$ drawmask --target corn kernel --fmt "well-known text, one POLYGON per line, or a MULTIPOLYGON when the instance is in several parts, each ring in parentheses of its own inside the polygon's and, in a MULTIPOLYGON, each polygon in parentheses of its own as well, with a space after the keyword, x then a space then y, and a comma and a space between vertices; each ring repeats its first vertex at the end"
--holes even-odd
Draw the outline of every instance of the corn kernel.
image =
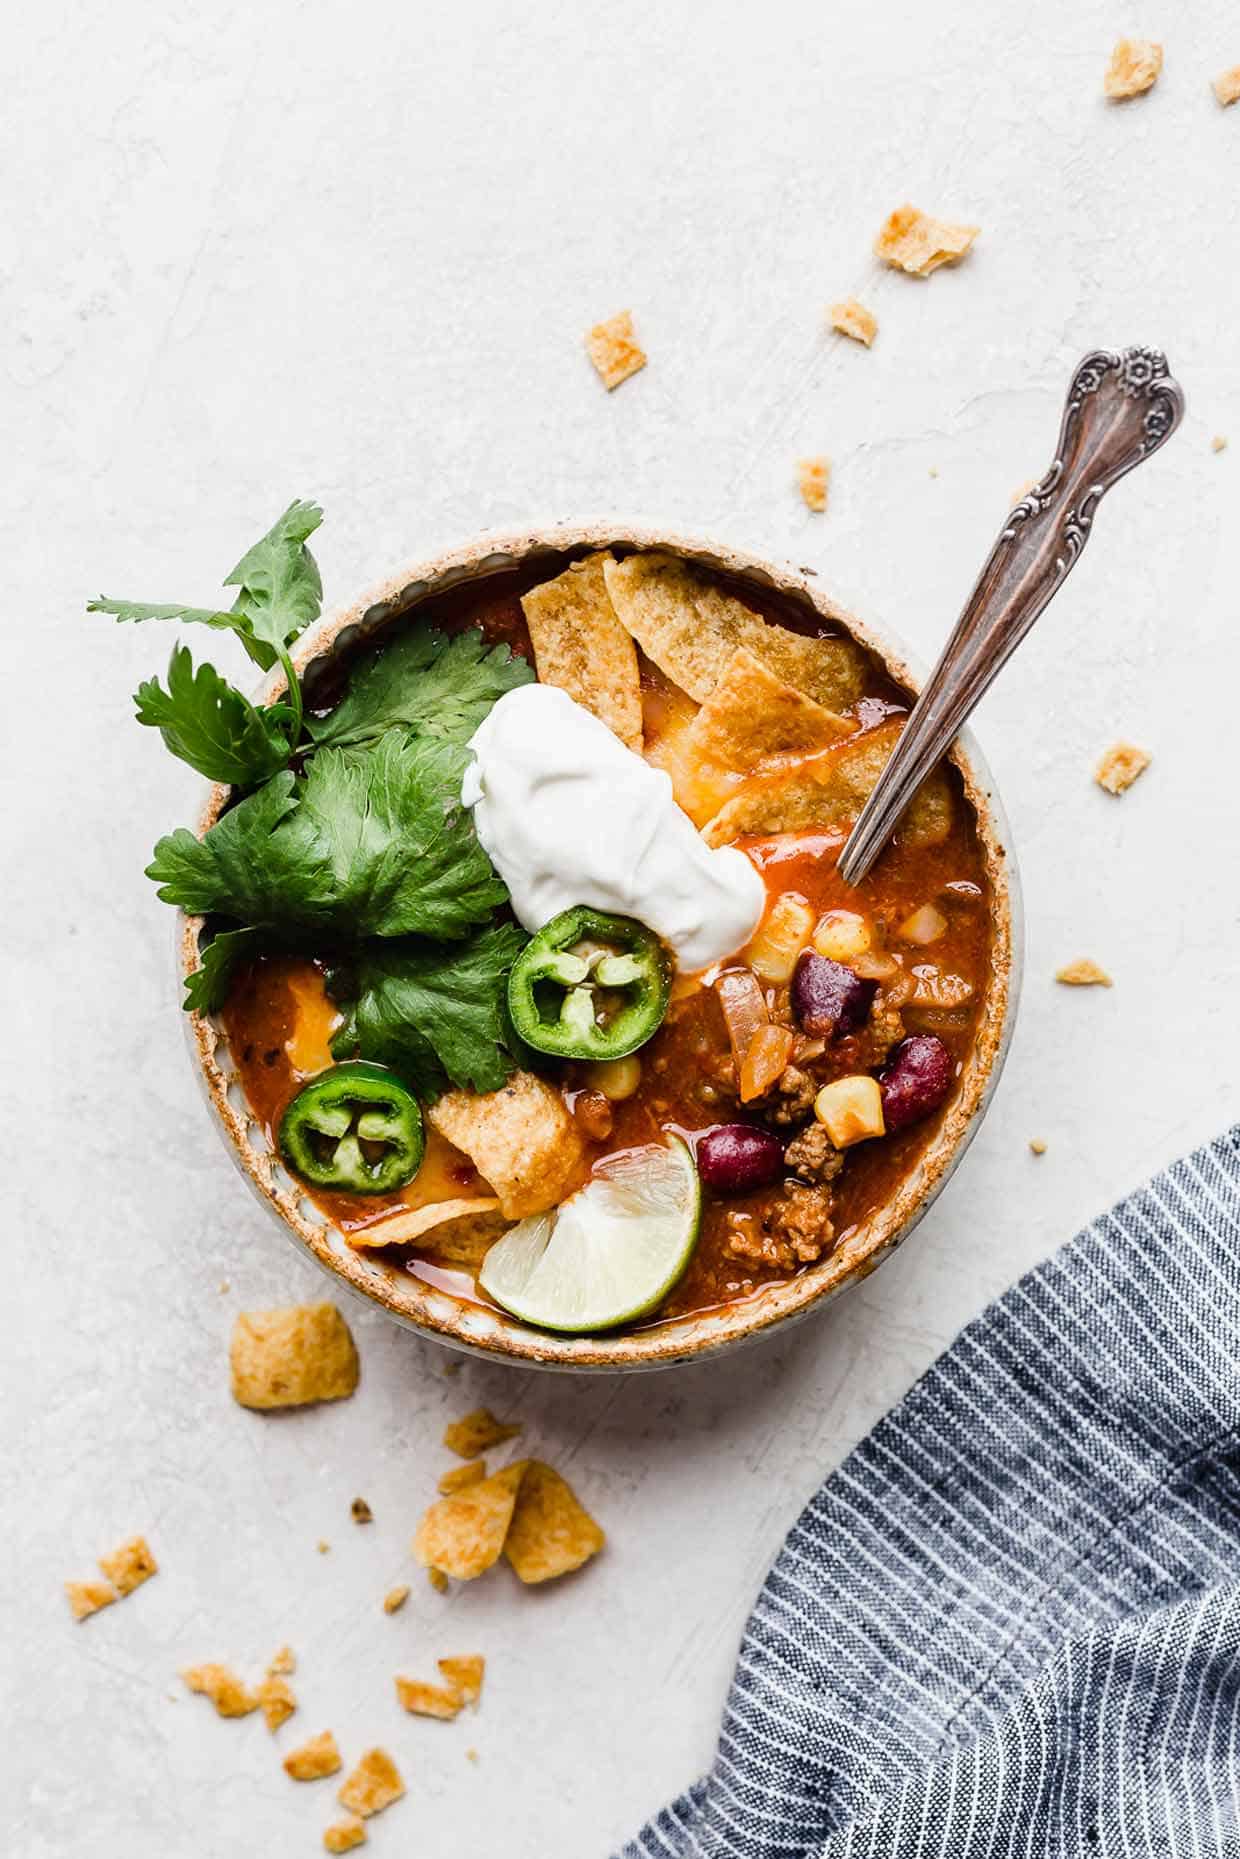
POLYGON ((864 1140, 884 1136, 885 1129, 880 1086, 875 1078, 864 1073, 833 1080, 819 1091, 814 1107, 816 1117, 823 1124, 835 1148, 842 1149, 864 1140))
POLYGON ((915 910, 901 923, 898 933, 899 939, 904 942, 919 945, 929 945, 941 938, 948 926, 946 916, 932 904, 925 904, 915 910))
POLYGON ((634 1095, 641 1081, 641 1061, 635 1053, 624 1057, 608 1061, 595 1061, 584 1066, 587 1088, 600 1092, 611 1101, 621 1101, 634 1095))
POLYGON ((874 940, 872 927, 868 919, 859 913, 844 909, 831 909, 819 921, 813 935, 813 946, 819 954, 826 958, 844 963, 871 949, 874 940))
POLYGON ((794 893, 783 893, 774 902, 744 954, 747 965, 766 983, 781 985, 790 981, 798 959, 810 942, 815 926, 814 912, 804 898, 794 893))

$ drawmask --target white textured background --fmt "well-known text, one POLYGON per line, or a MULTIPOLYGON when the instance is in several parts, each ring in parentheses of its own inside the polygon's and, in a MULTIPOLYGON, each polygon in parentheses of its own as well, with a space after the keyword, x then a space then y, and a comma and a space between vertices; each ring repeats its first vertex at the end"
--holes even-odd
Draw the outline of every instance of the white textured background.
POLYGON ((0 315, 4 352, 4 1009, 5 1419, 3 1848, 16 1859, 188 1859, 315 1852, 330 1790, 286 1781, 278 1748, 330 1724, 349 1755, 382 1740, 405 1769, 410 1797, 371 1826, 373 1853, 592 1859, 706 1763, 743 1615, 784 1529, 817 1482, 982 1304, 1101 1206, 1234 1112, 1237 1065, 1236 670, 1240 437, 1240 111, 1216 107, 1207 80, 1240 58, 1240 20, 1226 0, 1130 10, 1098 0, 929 5, 539 0, 539 4, 52 4, 26 10, 10 46, 0 136, 0 315), (471 1365, 445 1380, 445 1354, 350 1308, 365 1365, 359 1395, 339 1407, 263 1419, 230 1404, 224 1350, 235 1310, 323 1291, 250 1201, 209 1127, 180 1043, 167 914, 140 873, 155 836, 190 814, 195 781, 130 721, 130 690, 166 658, 170 637, 82 615, 97 590, 209 602, 231 562, 294 495, 321 498, 329 520, 315 543, 332 603, 406 557, 491 525, 604 510, 649 515, 815 566, 837 596, 933 655, 1017 486, 1046 465, 1071 364, 1089 346, 1163 343, 1189 396, 1182 434, 1107 503, 1081 568, 977 719, 1013 819, 1029 911, 1027 988, 1006 1078, 971 1156, 907 1251, 827 1316, 745 1357, 659 1379, 570 1381, 471 1365), (526 1594, 503 1574, 440 1600, 412 1572, 406 1544, 439 1467, 442 1424, 480 1399, 525 1418, 528 1441, 571 1473, 612 1534, 608 1554, 577 1582, 526 1594), (223 1723, 175 1681, 182 1662, 219 1658, 253 1669, 285 1638, 300 1652, 302 1712, 273 1743, 260 1719, 223 1723), (906 198, 985 229, 966 265, 924 283, 879 270, 868 250, 884 213, 906 198), (443 1726, 399 1714, 390 1677, 477 1647, 491 1660, 482 1715, 443 1726), (75 1627, 59 1586, 131 1530, 149 1534, 163 1572, 131 1600, 75 1627), (609 399, 582 359, 582 329, 631 304, 651 366, 609 399), (1166 40, 1166 74, 1147 99, 1107 107, 1099 91, 1111 42, 1127 29, 1166 40), (1091 785, 1093 758, 1121 732, 1153 748, 1154 769, 1121 803, 1091 785), (882 331, 870 354, 824 332, 823 305, 853 290, 876 308, 882 331), (830 514, 808 516, 790 485, 795 458, 822 449, 836 462, 830 514), (1086 953, 1114 972, 1112 992, 1056 989, 1053 968, 1086 953), (379 1596, 408 1575, 414 1599, 388 1620, 379 1596), (347 1517, 359 1491, 377 1518, 361 1531, 347 1517))

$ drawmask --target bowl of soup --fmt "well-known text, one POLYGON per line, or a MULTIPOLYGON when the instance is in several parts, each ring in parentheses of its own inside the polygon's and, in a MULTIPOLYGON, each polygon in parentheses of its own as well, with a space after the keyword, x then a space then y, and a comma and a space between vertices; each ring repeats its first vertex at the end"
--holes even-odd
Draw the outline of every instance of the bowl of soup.
MULTIPOLYGON (((916 681, 898 648, 832 601, 815 576, 712 542, 633 524, 597 521, 493 535, 396 572, 311 629, 294 648, 310 733, 294 785, 344 880, 350 851, 334 843, 331 799, 373 755, 391 756, 391 775, 365 764, 371 814, 400 809, 391 857, 367 865, 361 910, 400 933, 352 946, 334 918, 293 947, 263 948, 236 961, 216 1010, 187 1015, 192 1056, 229 1154, 289 1239, 344 1284, 407 1326, 457 1347, 521 1363, 571 1369, 659 1368, 717 1353, 797 1321, 870 1272, 911 1233, 962 1157, 996 1086, 1011 1030, 1019 977, 1019 889, 1005 821, 985 764, 967 733, 923 785, 871 873, 855 888, 840 880, 837 856, 910 711, 916 681), (435 771, 450 799, 430 811, 409 802, 409 756, 435 771)), ((215 926, 183 915, 177 949, 186 981, 206 961, 215 926)), ((226 819, 235 797, 218 784, 205 797, 199 835, 226 819)))

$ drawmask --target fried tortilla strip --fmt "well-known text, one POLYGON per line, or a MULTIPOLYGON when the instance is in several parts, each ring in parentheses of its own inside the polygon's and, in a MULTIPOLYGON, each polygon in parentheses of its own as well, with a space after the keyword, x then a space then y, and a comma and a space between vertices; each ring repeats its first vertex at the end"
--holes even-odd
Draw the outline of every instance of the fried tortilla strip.
POLYGON ((357 1816, 366 1818, 381 1811, 405 1794, 405 1786, 396 1765, 390 1755, 379 1746, 365 1751, 355 1768, 338 1791, 337 1798, 341 1805, 357 1816))
POLYGON ((831 305, 828 313, 831 325, 834 329, 867 347, 871 346, 877 333, 877 320, 873 314, 854 298, 849 298, 831 305))
POLYGON ((447 1685, 456 1693, 465 1704, 475 1705, 480 1698, 485 1674, 485 1659, 481 1654, 437 1659, 437 1666, 447 1685))
POLYGON ((97 1611, 114 1603, 119 1597, 109 1583, 92 1579, 84 1581, 65 1581, 64 1587, 74 1618, 81 1621, 97 1611))
POLYGON ((134 1535, 108 1555, 99 1558, 99 1567, 106 1578, 115 1588, 120 1596, 126 1596, 158 1571, 158 1566, 148 1545, 142 1535, 134 1535))
POLYGON ((1163 62, 1163 47, 1159 42, 1123 39, 1115 45, 1104 78, 1104 94, 1111 100, 1126 100, 1151 89, 1161 73, 1163 62))
POLYGON ((329 1303, 239 1313, 235 1322, 230 1347, 232 1397, 241 1405, 261 1410, 350 1397, 356 1388, 359 1372, 358 1355, 350 1332, 340 1312, 329 1303))
POLYGON ((422 1565, 462 1580, 473 1580, 496 1562, 503 1548, 528 1461, 519 1461, 489 1478, 433 1503, 424 1515, 413 1542, 413 1555, 422 1565))
POLYGON ((260 1699, 227 1666, 217 1663, 209 1663, 183 1669, 181 1676, 189 1691, 209 1697, 220 1717, 229 1718, 247 1716, 259 1707, 260 1699))
POLYGON ((268 1675, 258 1685, 256 1694, 268 1728, 273 1733, 297 1710, 297 1700, 285 1677, 278 1675, 268 1675))
MULTIPOLYGON (((819 754, 799 760, 773 775, 760 777, 748 784, 706 824, 702 834, 710 846, 725 845, 744 835, 766 835, 814 828, 837 829, 853 823, 892 751, 902 724, 892 721, 819 754)), ((953 806, 949 785, 941 769, 927 777, 905 812, 895 835, 901 844, 915 848, 943 843, 952 828, 953 806)))
POLYGON ((409 1713, 449 1721, 460 1713, 464 1699, 457 1690, 438 1686, 397 1675, 394 1681, 399 1704, 409 1713))
POLYGON ((417 1242, 420 1250, 428 1252, 449 1263, 480 1264, 488 1249, 508 1224, 500 1210, 500 1202, 495 1196, 475 1196, 428 1204, 401 1212, 348 1233, 349 1244, 358 1249, 417 1242))
POLYGON ((906 203, 892 212, 881 228, 874 247, 875 254, 892 267, 918 277, 927 277, 942 264, 958 262, 967 252, 978 235, 980 228, 968 225, 959 225, 937 219, 906 203))
POLYGON ((604 563, 611 555, 598 551, 555 578, 530 590, 521 601, 531 638, 539 680, 562 689, 601 720, 629 749, 642 752, 642 701, 636 652, 632 637, 617 617, 605 584, 604 563))
POLYGON ((581 1566, 605 1545, 605 1533, 578 1501, 569 1484, 549 1466, 534 1459, 528 1463, 503 1551, 521 1582, 535 1584, 561 1576, 581 1566))
POLYGON ((486 1407, 473 1410, 459 1420, 449 1424, 443 1435, 443 1445, 466 1461, 476 1459, 493 1447, 518 1436, 522 1430, 521 1423, 502 1423, 486 1407))
POLYGON ((586 334, 585 345, 590 360, 609 392, 646 366, 647 357, 637 340, 631 311, 625 310, 591 328, 586 334))
POLYGON ((339 1749, 333 1733, 329 1730, 312 1737, 289 1753, 284 1759, 283 1766, 290 1778, 300 1781, 310 1781, 324 1778, 338 1771, 342 1765, 339 1749))
POLYGON ((861 692, 865 661, 859 648, 848 640, 808 638, 764 622, 760 616, 679 557, 651 551, 604 564, 606 583, 617 615, 645 653, 675 684, 700 703, 710 696, 737 648, 744 645, 781 678, 829 709, 844 710, 861 692))
POLYGON ((325 1849, 331 1854, 344 1854, 365 1843, 368 1837, 363 1821, 350 1817, 343 1821, 333 1823, 324 1830, 323 1841, 325 1849))
POLYGON ((558 1091, 533 1074, 518 1070, 500 1090, 484 1094, 459 1089, 447 1091, 426 1112, 433 1127, 467 1155, 494 1192, 504 1217, 512 1221, 557 1205, 584 1170, 585 1149, 576 1125, 558 1091))

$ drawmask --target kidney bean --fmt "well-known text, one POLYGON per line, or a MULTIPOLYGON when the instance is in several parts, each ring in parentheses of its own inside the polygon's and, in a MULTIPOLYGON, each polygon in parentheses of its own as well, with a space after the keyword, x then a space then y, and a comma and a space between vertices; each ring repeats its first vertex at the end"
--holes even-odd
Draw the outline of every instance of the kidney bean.
POLYGON ((769 1185, 780 1178, 784 1170, 783 1144, 771 1133, 747 1124, 730 1124, 713 1127, 696 1142, 696 1160, 702 1182, 708 1187, 722 1193, 741 1193, 769 1185))
POLYGON ((933 1034, 916 1034, 905 1038, 892 1051, 887 1065, 879 1076, 885 1126, 888 1132, 901 1129, 923 1118, 939 1107, 949 1093, 954 1079, 954 1063, 944 1043, 933 1034))
POLYGON ((799 1025, 807 1034, 831 1038, 858 1029, 868 1016, 877 990, 877 981, 863 979, 846 966, 807 949, 799 958, 791 984, 791 1007, 799 1025))

